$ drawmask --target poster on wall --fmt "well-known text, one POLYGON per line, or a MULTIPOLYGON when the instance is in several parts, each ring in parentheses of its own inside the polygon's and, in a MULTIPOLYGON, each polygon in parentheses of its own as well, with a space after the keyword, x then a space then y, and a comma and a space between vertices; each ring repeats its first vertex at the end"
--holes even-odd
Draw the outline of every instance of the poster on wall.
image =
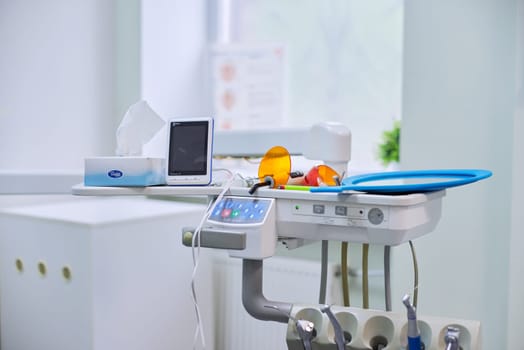
POLYGON ((254 45, 222 44, 211 47, 211 73, 213 88, 213 100, 215 125, 218 130, 237 130, 259 128, 277 128, 284 125, 285 111, 285 51, 283 45, 254 45))

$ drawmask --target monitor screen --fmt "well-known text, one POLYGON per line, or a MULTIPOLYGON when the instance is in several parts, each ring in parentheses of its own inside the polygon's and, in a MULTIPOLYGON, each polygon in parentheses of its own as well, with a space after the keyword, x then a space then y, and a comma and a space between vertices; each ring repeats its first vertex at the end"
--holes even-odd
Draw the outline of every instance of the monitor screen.
POLYGON ((209 122, 205 121, 172 121, 170 127, 169 149, 168 170, 168 175, 172 176, 181 175, 205 175, 207 171, 208 145, 209 122))

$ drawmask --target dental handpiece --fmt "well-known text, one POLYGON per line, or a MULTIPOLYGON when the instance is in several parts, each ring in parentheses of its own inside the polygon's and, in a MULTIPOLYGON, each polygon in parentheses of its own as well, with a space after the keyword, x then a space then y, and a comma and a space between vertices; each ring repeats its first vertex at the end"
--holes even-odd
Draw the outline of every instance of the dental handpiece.
POLYGON ((304 350, 312 350, 312 346, 311 342, 312 340, 316 335, 316 331, 314 327, 314 323, 310 321, 300 319, 302 320, 295 320, 295 325, 299 334, 299 336, 302 341, 304 348, 304 350))
POLYGON ((460 331, 457 327, 448 326, 444 339, 446 344, 446 350, 458 350, 460 349, 459 344, 459 339, 460 331))
POLYGON ((418 328, 417 321, 416 311, 410 302, 410 297, 407 293, 402 300, 403 304, 407 307, 408 328, 407 333, 408 346, 409 350, 421 350, 422 348, 420 333, 418 328))
POLYGON ((329 305, 325 305, 325 306, 321 308, 321 311, 327 315, 331 323, 332 323, 335 335, 335 342, 337 346, 337 350, 345 350, 345 339, 342 328, 340 324, 335 316, 331 310, 329 305))
POLYGON ((297 330, 298 334, 303 346, 304 346, 304 350, 312 350, 312 339, 316 338, 317 332, 314 326, 314 323, 308 320, 299 319, 299 320, 289 314, 285 313, 276 306, 274 305, 265 305, 265 307, 274 309, 285 314, 292 320, 295 322, 295 326, 297 330))

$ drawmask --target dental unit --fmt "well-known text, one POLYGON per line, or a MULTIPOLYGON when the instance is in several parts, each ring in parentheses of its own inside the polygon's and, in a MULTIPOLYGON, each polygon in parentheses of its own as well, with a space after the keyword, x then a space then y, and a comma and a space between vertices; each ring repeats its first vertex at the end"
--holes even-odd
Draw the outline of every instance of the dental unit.
MULTIPOLYGON (((419 330, 415 308, 407 295, 401 300, 408 313, 401 313, 322 304, 313 305, 267 299, 263 293, 263 262, 276 254, 277 244, 283 244, 291 250, 313 242, 323 241, 348 242, 366 245, 380 245, 386 249, 410 242, 433 231, 440 219, 442 211, 442 200, 448 187, 458 186, 489 177, 492 173, 481 171, 447 171, 439 173, 412 173, 410 177, 436 177, 444 186, 440 187, 434 185, 425 191, 416 186, 403 191, 402 187, 395 187, 389 191, 365 191, 362 181, 373 180, 361 177, 340 179, 347 171, 351 146, 351 134, 346 127, 337 123, 320 123, 310 129, 290 132, 293 137, 280 130, 265 138, 268 143, 285 145, 290 154, 301 154, 312 160, 320 160, 340 175, 333 178, 334 186, 307 188, 280 190, 277 186, 287 187, 271 172, 259 173, 259 183, 251 187, 191 186, 157 186, 138 189, 76 186, 72 192, 79 195, 108 195, 205 196, 209 198, 210 206, 200 226, 183 228, 182 244, 195 248, 195 242, 199 242, 198 247, 226 250, 230 257, 242 259, 242 302, 246 311, 256 319, 288 324, 287 345, 289 350, 352 349, 405 349, 414 350, 427 349, 439 349, 436 337, 424 339, 425 333, 419 330), (364 326, 384 320, 387 327, 374 330, 364 326), (316 314, 315 319, 300 316, 304 310, 316 314), (307 136, 316 142, 302 142, 307 136)), ((261 156, 269 145, 258 143, 255 130, 243 133, 216 132, 214 155, 261 156), (231 148, 233 144, 246 146, 231 148)), ((475 321, 463 320, 462 325, 470 330, 469 342, 459 345, 465 350, 480 349, 480 325, 475 321)), ((458 329, 446 328, 446 350, 459 349, 458 329)), ((443 329, 454 322, 439 318, 421 318, 435 327, 431 333, 438 334, 438 329, 443 329)), ((389 267, 385 260, 386 304, 390 304, 389 267)), ((286 168, 285 179, 292 172, 286 168)))

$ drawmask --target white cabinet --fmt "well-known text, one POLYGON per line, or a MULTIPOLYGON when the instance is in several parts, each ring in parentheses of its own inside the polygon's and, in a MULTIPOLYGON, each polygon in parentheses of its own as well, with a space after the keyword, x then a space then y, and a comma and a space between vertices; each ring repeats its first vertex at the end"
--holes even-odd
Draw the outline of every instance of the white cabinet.
MULTIPOLYGON (((192 267, 191 249, 181 245, 181 227, 198 224, 204 211, 204 204, 157 200, 137 197, 83 198, 72 197, 70 201, 6 208, 0 210, 0 275, 1 349, 6 350, 85 350, 144 349, 159 350, 191 348, 196 324, 190 290, 192 267)), ((212 324, 212 295, 210 265, 203 255, 198 275, 199 299, 205 323, 212 324)), ((207 344, 213 344, 212 334, 207 333, 207 344)))

